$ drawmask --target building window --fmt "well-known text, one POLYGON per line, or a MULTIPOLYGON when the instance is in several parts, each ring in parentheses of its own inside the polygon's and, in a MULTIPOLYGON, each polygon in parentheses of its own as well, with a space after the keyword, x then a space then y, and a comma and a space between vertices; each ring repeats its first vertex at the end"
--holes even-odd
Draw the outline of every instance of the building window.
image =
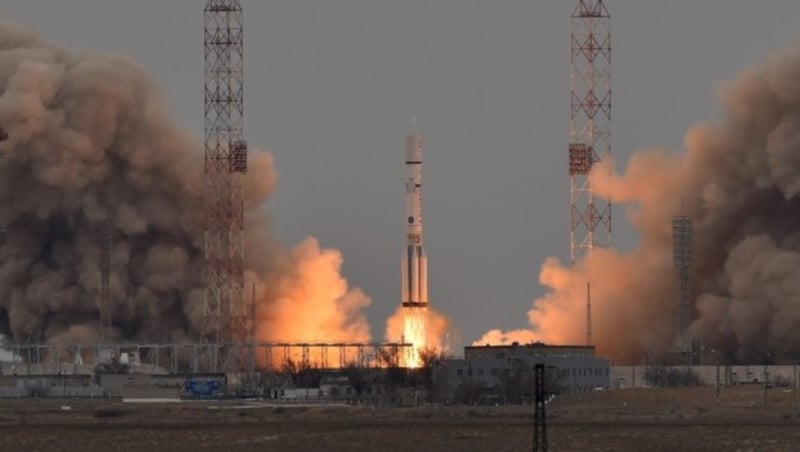
POLYGON ((463 369, 458 369, 457 372, 457 376, 462 377, 463 377, 463 369))
POLYGON ((483 369, 478 369, 478 375, 479 377, 483 377, 484 376, 484 372, 483 369))
POLYGON ((469 377, 473 376, 472 375, 472 370, 470 367, 467 371, 468 378, 469 377))

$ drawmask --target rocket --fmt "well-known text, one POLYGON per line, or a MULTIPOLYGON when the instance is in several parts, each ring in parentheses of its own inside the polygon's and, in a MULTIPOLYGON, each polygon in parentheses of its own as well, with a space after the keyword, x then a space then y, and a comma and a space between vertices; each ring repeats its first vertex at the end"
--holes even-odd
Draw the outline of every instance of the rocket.
POLYGON ((422 195, 422 160, 423 148, 421 136, 417 133, 412 133, 406 137, 405 161, 406 171, 405 217, 406 250, 402 258, 402 308, 425 308, 428 304, 427 269, 427 260, 423 244, 422 195))

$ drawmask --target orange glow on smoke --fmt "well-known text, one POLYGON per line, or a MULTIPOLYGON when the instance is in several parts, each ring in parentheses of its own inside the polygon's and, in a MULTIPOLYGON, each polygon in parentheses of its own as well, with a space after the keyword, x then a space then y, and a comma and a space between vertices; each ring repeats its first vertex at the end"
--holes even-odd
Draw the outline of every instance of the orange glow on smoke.
POLYGON ((667 254, 621 254, 612 249, 596 248, 590 256, 571 269, 554 258, 548 258, 542 266, 539 282, 549 289, 548 293, 535 301, 527 314, 531 329, 505 332, 498 330, 489 331, 473 345, 521 343, 527 343, 537 340, 552 344, 584 344, 586 339, 586 282, 591 277, 593 282, 591 287, 593 328, 593 342, 599 355, 612 356, 621 351, 647 349, 655 344, 655 338, 668 336, 673 327, 670 300, 674 299, 674 288, 670 287, 671 279, 665 279, 666 283, 661 283, 647 270, 654 267, 669 267, 671 256, 667 254), (648 305, 641 302, 647 295, 648 287, 662 284, 663 300, 650 300, 648 305), (644 316, 645 310, 664 320, 656 324, 645 324, 638 320, 644 316))
MULTIPOLYGON (((273 273, 273 277, 258 278, 256 285, 256 315, 255 340, 259 342, 286 343, 366 343, 370 341, 369 326, 363 311, 372 301, 360 288, 348 286, 348 282, 341 274, 342 257, 340 251, 333 249, 322 249, 315 238, 307 238, 291 250, 281 264, 285 268, 273 273)), ((339 356, 340 352, 334 346, 328 349, 329 357, 322 356, 322 348, 310 347, 307 356, 302 356, 299 349, 292 349, 292 361, 305 361, 322 364, 326 357, 327 362, 338 366, 340 362, 348 363, 355 359, 355 353, 348 350, 345 356, 339 356)), ((273 356, 270 365, 279 364, 282 359, 273 356)), ((259 363, 263 365, 269 358, 258 357, 259 363)), ((250 275, 251 282, 255 275, 250 275)))
POLYGON ((571 267, 551 257, 542 264, 538 280, 549 292, 535 300, 527 315, 531 330, 502 331, 497 329, 488 331, 473 345, 520 343, 527 343, 536 340, 553 344, 582 344, 586 342, 586 318, 587 282, 591 280, 592 324, 592 341, 601 356, 616 356, 622 351, 663 349, 674 332, 676 286, 672 275, 664 278, 664 271, 672 272, 671 233, 671 216, 680 210, 681 197, 671 195, 674 186, 684 186, 681 159, 663 150, 656 150, 646 153, 637 153, 630 159, 625 176, 614 175, 612 160, 604 160, 595 165, 590 176, 595 195, 620 203, 631 203, 626 213, 628 221, 643 234, 638 248, 630 252, 620 252, 612 248, 595 247, 591 254, 571 267))

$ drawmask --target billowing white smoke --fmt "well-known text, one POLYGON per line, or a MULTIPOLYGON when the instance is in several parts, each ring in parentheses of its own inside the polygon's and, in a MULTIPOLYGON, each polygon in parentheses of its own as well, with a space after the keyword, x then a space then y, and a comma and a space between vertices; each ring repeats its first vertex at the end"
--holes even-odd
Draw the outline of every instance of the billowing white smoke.
MULTIPOLYGON (((161 93, 142 69, 123 56, 74 53, 45 42, 31 32, 4 24, 0 29, 0 123, 9 136, 0 146, 0 223, 7 229, 0 244, 0 332, 16 340, 92 340, 97 338, 102 222, 111 219, 115 234, 110 285, 116 339, 173 340, 196 339, 202 318, 203 288, 203 151, 199 144, 169 118, 161 93)), ((246 185, 246 261, 248 284, 257 282, 259 331, 271 331, 273 325, 285 332, 291 324, 298 329, 284 340, 313 340, 302 333, 312 329, 317 336, 328 332, 339 339, 368 340, 369 330, 361 310, 371 302, 359 289, 350 290, 338 271, 342 260, 337 250, 322 250, 311 237, 295 250, 286 250, 273 240, 263 206, 276 183, 270 154, 256 151, 251 154, 246 185), (292 310, 272 307, 293 304, 299 308, 292 310), (314 293, 313 306, 309 306, 306 293, 314 293)))

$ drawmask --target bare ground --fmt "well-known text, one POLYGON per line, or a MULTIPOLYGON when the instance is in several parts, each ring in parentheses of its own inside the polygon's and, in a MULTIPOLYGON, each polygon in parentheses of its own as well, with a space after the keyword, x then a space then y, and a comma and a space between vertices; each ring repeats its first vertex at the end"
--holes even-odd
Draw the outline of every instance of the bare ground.
MULTIPOLYGON (((125 404, 115 401, 61 400, 0 400, 0 450, 21 451, 223 451, 290 450, 294 451, 339 450, 421 451, 436 450, 480 451, 532 450, 532 406, 500 407, 448 407, 392 408, 318 406, 286 407, 253 402, 248 404, 203 402, 172 404, 125 404)), ((770 388, 766 406, 760 387, 724 388, 718 407, 714 389, 650 389, 604 392, 558 398, 547 406, 550 451, 588 450, 593 451, 791 451, 800 450, 800 403, 796 393, 770 388)))

